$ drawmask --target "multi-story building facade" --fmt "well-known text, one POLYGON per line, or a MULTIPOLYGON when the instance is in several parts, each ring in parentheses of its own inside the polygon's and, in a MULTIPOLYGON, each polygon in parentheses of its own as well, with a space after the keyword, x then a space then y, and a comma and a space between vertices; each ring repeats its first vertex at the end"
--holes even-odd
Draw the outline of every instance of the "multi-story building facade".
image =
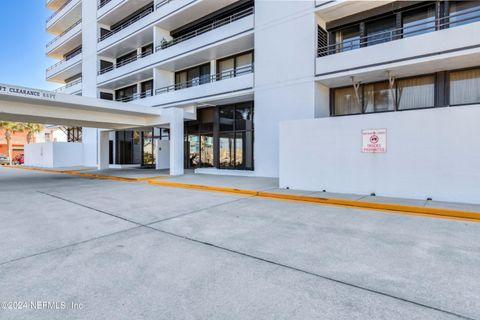
MULTIPOLYGON (((103 0, 99 2, 80 0, 47 0, 47 6, 55 11, 47 22, 47 31, 57 36, 47 46, 47 55, 61 60, 47 70, 47 80, 63 83, 62 92, 138 104, 164 110, 180 110, 183 122, 183 166, 200 172, 244 174, 279 177, 279 162, 290 163, 286 154, 294 152, 281 147, 279 135, 280 124, 285 121, 323 118, 335 121, 346 116, 361 120, 369 118, 372 114, 388 113, 394 118, 400 111, 419 112, 453 106, 479 104, 480 58, 480 4, 476 1, 362 1, 178 0, 103 0)), ((154 141, 171 138, 171 123, 153 128, 137 128, 109 133, 109 163, 119 165, 153 165, 155 161, 154 141)), ((97 130, 84 128, 83 137, 86 147, 85 164, 97 164, 97 130)), ((313 156, 306 152, 292 156, 303 158, 313 156)))

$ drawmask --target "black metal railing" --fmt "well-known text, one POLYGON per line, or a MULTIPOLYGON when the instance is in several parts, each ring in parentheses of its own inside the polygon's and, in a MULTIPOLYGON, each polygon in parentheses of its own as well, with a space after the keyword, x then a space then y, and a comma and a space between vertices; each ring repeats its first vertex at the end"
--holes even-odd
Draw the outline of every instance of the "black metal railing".
POLYGON ((213 30, 243 18, 253 14, 255 8, 251 7, 233 14, 230 16, 222 19, 216 20, 209 24, 196 30, 190 32, 182 36, 173 39, 169 41, 164 40, 161 44, 156 47, 156 52, 170 47, 182 42, 193 38, 213 30))
POLYGON ((101 75, 126 65, 143 58, 152 54, 153 53, 150 49, 140 54, 124 60, 118 63, 112 65, 108 67, 104 68, 99 71, 98 70, 98 75, 101 75))
POLYGON ((70 31, 80 24, 81 24, 82 20, 81 19, 69 27, 63 32, 59 35, 53 39, 48 43, 47 43, 46 47, 48 47, 52 44, 58 40, 70 31))
POLYGON ((320 57, 343 52, 392 41, 427 33, 454 27, 465 24, 480 21, 480 7, 470 9, 443 17, 413 24, 396 29, 371 34, 351 40, 319 47, 317 52, 317 56, 320 57))
POLYGON ((73 1, 74 0, 67 0, 62 6, 49 17, 46 21, 47 24, 50 21, 62 11, 62 9, 64 9, 69 3, 73 1))
POLYGON ((107 4, 113 0, 101 0, 98 4, 98 9, 100 9, 107 4))
POLYGON ((82 77, 81 77, 77 79, 71 82, 70 82, 63 86, 54 90, 56 92, 61 92, 67 89, 80 83, 82 83, 82 77))
POLYGON ((81 51, 83 50, 79 50, 71 54, 68 58, 64 58, 64 59, 49 67, 46 71, 48 72, 53 69, 62 64, 63 64, 68 61, 74 58, 83 52, 81 51))
POLYGON ((170 92, 197 86, 210 83, 238 77, 247 74, 253 73, 254 69, 253 64, 241 67, 227 71, 211 75, 202 76, 195 79, 156 89, 155 92, 156 95, 170 92))
POLYGON ((158 4, 157 2, 156 9, 158 9, 163 6, 171 2, 176 1, 174 0, 162 0, 164 1, 160 1, 158 4))
POLYGON ((153 12, 154 10, 153 8, 149 8, 144 11, 143 11, 136 16, 117 27, 109 31, 98 39, 98 42, 100 42, 119 32, 145 17, 153 12))
POLYGON ((147 90, 147 91, 140 93, 136 93, 130 96, 120 97, 122 98, 117 98, 116 101, 121 102, 128 102, 149 97, 153 95, 153 91, 151 90, 147 90))

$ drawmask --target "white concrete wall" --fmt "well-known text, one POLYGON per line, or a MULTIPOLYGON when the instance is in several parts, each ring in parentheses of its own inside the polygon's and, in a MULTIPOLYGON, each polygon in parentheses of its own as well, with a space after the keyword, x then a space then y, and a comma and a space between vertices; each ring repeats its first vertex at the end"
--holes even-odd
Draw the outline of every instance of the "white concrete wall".
POLYGON ((316 18, 314 11, 314 1, 283 1, 257 0, 255 10, 255 144, 254 148, 255 156, 255 169, 256 175, 278 177, 278 128, 281 121, 296 119, 310 119, 315 117, 315 93, 318 88, 313 81, 315 61, 316 18))
POLYGON ((306 190, 326 190, 330 192, 365 194, 375 193, 380 196, 386 196, 423 199, 431 197, 435 200, 476 203, 480 203, 480 145, 478 141, 480 130, 478 123, 480 116, 480 105, 351 116, 337 117, 297 121, 288 121, 281 124, 280 135, 280 186, 306 190), (362 129, 380 129, 387 128, 387 152, 382 154, 367 154, 361 152, 362 140, 361 133, 362 129))
POLYGON ((30 166, 48 168, 73 167, 83 165, 83 143, 52 142, 45 143, 29 144, 25 145, 24 154, 25 165, 30 166))

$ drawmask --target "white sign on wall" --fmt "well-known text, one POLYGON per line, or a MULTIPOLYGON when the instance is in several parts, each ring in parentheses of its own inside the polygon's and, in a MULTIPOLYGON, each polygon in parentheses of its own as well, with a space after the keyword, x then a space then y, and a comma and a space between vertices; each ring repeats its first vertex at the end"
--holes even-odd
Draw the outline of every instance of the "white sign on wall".
POLYGON ((362 149, 362 153, 387 153, 387 129, 368 129, 366 130, 362 130, 362 142, 363 140, 362 149))

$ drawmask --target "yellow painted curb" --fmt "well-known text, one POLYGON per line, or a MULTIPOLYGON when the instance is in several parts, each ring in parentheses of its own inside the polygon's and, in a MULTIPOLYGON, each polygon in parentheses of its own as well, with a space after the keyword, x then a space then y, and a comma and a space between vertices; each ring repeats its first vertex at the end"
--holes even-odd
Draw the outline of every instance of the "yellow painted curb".
POLYGON ((192 189, 217 192, 230 193, 240 194, 244 195, 257 196, 258 192, 254 190, 241 189, 226 187, 212 186, 193 184, 174 182, 170 181, 166 181, 148 180, 149 184, 166 186, 171 187, 175 187, 192 189))
POLYGON ((309 196, 278 193, 234 188, 201 185, 164 181, 149 180, 148 184, 193 189, 217 192, 232 193, 250 196, 254 196, 271 199, 282 200, 338 206, 354 208, 358 209, 371 210, 403 214, 427 216, 431 217, 466 220, 480 222, 480 212, 462 210, 438 208, 434 208, 406 205, 361 201, 332 198, 326 198, 309 196))

